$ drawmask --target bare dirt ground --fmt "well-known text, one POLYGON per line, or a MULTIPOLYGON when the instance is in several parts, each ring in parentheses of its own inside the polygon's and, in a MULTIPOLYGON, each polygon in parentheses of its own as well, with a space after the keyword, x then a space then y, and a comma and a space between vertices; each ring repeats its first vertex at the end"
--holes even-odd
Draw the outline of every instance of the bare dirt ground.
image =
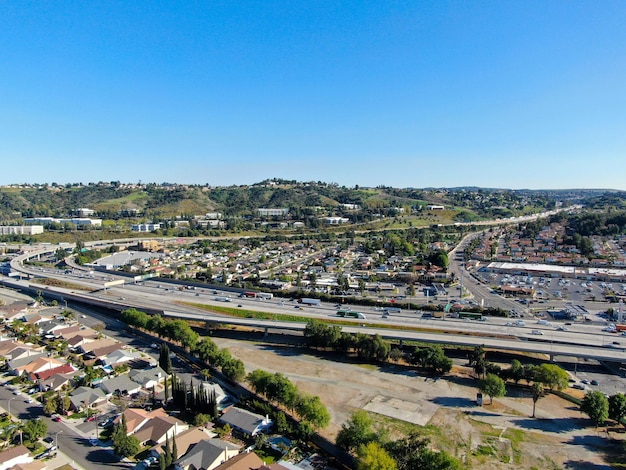
POLYGON ((606 430, 596 431, 574 404, 552 395, 541 398, 537 404, 536 419, 532 418, 532 398, 521 389, 511 390, 507 397, 496 399, 490 405, 488 397, 483 407, 475 406, 476 384, 464 368, 455 368, 452 374, 441 379, 431 379, 403 366, 387 365, 382 367, 341 362, 332 357, 309 354, 298 348, 213 337, 214 341, 221 347, 227 347, 234 356, 244 361, 247 373, 256 369, 284 373, 300 390, 319 396, 327 407, 332 417, 330 425, 322 432, 332 440, 351 414, 358 409, 364 409, 380 416, 380 423, 391 427, 390 436, 406 422, 421 426, 434 444, 459 458, 472 468, 500 469, 505 468, 556 468, 591 469, 614 468, 607 461, 617 439, 622 440, 621 434, 615 433, 608 440, 606 430))

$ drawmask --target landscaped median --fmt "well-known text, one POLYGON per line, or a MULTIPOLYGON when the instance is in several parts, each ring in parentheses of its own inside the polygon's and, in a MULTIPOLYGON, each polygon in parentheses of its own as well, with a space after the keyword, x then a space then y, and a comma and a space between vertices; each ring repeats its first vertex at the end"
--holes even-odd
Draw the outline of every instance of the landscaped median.
MULTIPOLYGON (((306 323, 314 317, 311 317, 256 311, 240 308, 234 308, 187 302, 175 302, 180 305, 191 307, 222 315, 238 318, 288 322, 301 323, 306 323)), ((330 324, 342 326, 359 326, 393 330, 400 329, 404 331, 445 334, 450 333, 450 330, 441 328, 427 328, 412 326, 400 326, 391 324, 379 323, 371 323, 366 320, 350 321, 340 319, 328 318, 321 319, 316 317, 315 320, 330 324)), ((477 333, 471 332, 465 332, 460 330, 453 333, 460 335, 475 336, 508 339, 515 339, 515 337, 507 335, 477 333)))

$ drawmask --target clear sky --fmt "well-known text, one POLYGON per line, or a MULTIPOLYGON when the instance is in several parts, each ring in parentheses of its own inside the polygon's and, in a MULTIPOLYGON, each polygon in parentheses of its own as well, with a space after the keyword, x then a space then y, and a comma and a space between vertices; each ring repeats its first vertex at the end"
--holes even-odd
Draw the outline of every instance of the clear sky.
POLYGON ((0 184, 118 181, 164 182, 221 185, 254 183, 272 177, 365 186, 428 187, 475 186, 517 188, 626 188, 626 1, 614 1, 506 1, 265 0, 181 1, 0 1, 0 184))

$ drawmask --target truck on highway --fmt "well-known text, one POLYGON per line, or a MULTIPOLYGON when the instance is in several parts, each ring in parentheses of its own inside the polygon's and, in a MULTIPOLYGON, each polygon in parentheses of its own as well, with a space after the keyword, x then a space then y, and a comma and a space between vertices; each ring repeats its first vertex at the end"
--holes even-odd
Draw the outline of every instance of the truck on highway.
POLYGON ((321 301, 319 299, 305 298, 302 298, 298 299, 298 303, 299 303, 312 306, 319 306, 321 305, 321 301))
POLYGON ((218 296, 214 298, 215 301, 230 302, 231 302, 231 299, 228 297, 222 296, 218 296))
POLYGON ((270 300, 273 298, 273 294, 271 293, 267 293, 261 292, 257 294, 257 298, 264 300, 270 300))

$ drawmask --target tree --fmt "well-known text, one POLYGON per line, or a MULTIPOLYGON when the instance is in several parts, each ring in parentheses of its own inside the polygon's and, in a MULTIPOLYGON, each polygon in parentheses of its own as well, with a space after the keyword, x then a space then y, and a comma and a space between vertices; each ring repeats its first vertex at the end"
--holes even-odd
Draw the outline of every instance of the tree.
POLYGON ((596 427, 603 424, 607 420, 609 411, 609 404, 608 400, 604 395, 604 394, 598 391, 592 391, 587 393, 583 399, 580 409, 590 417, 594 423, 596 427))
POLYGON ((568 383, 569 377, 566 371, 554 364, 548 364, 544 363, 539 366, 538 373, 538 377, 535 379, 546 385, 551 390, 561 390, 568 387, 568 383))
POLYGON ((393 457, 396 462, 398 470, 460 470, 462 467, 459 461, 455 459, 444 451, 437 452, 430 449, 430 443, 428 439, 421 437, 415 433, 404 439, 390 442, 385 445, 387 452, 393 457))
POLYGON ((200 413, 196 415, 195 416, 193 421, 194 425, 194 426, 201 427, 207 426, 211 421, 211 417, 209 415, 200 413))
POLYGON ((23 432, 27 440, 33 441, 46 435, 47 431, 47 423, 41 419, 33 419, 26 422, 23 428, 23 432))
POLYGON ((45 402, 43 408, 43 412, 47 415, 51 415, 57 412, 58 406, 58 401, 56 396, 52 396, 54 397, 49 397, 45 402))
POLYGON ((507 372, 510 379, 516 384, 523 378, 524 374, 524 370, 523 366, 519 360, 513 359, 507 372))
POLYGON ((498 376, 494 374, 487 374, 486 378, 481 380, 479 388, 481 392, 482 392, 490 397, 490 404, 492 403, 494 397, 500 397, 506 395, 506 389, 505 384, 503 379, 498 376))
POLYGON ((296 407, 297 412, 301 418, 308 422, 313 428, 318 429, 326 427, 330 421, 330 415, 326 407, 317 396, 301 395, 296 407))
POLYGON ((357 463, 357 470, 396 470, 397 466, 395 460, 389 455, 385 449, 375 442, 370 442, 359 447, 358 454, 359 459, 357 463))
POLYGON ((115 453, 123 457, 130 457, 135 455, 141 450, 141 446, 138 440, 133 434, 129 436, 122 436, 115 440, 113 444, 113 448, 115 453))
POLYGON ((611 395, 608 400, 609 406, 608 413, 610 418, 614 420, 619 423, 622 422, 623 418, 626 417, 626 396, 622 393, 616 393, 618 394, 611 395))
POLYGON ((364 445, 368 444, 376 439, 376 434, 372 428, 373 422, 367 412, 360 410, 352 414, 348 422, 343 424, 336 438, 336 444, 340 447, 350 452, 355 451, 364 445))
POLYGON ((172 370, 172 364, 171 360, 169 347, 166 343, 162 343, 160 347, 159 362, 159 366, 168 374, 170 374, 172 370))
POLYGON ((534 382, 531 388, 532 393, 533 407, 532 417, 535 418, 536 404, 539 399, 543 396, 544 389, 543 385, 537 382, 534 382))

